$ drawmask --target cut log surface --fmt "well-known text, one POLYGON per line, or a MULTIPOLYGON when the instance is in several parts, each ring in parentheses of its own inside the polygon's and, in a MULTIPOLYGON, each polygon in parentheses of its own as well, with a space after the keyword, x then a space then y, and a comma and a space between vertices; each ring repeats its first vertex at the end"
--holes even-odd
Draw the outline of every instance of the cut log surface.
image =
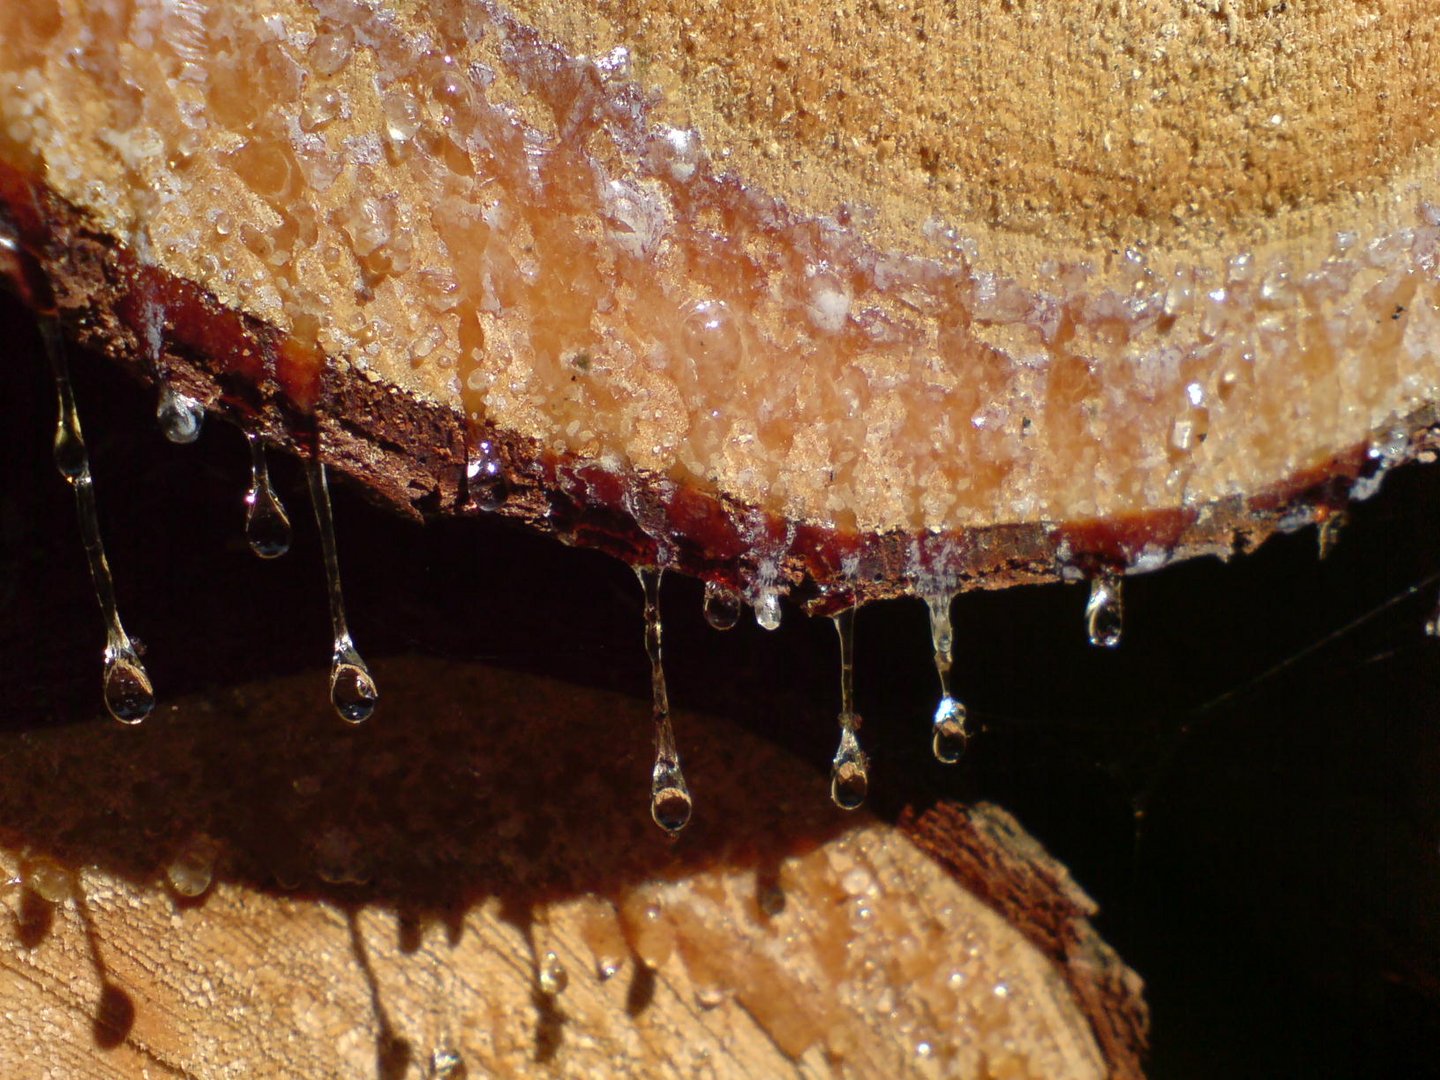
POLYGON ((1138 1075, 1146 1022, 1138 982, 1088 928, 1092 906, 1012 819, 996 808, 932 809, 895 825, 837 814, 817 775, 725 721, 681 715, 704 815, 674 844, 652 828, 633 796, 649 763, 615 753, 615 729, 640 730, 648 719, 639 703, 542 679, 436 660, 399 658, 378 666, 388 694, 385 713, 360 730, 339 726, 310 674, 177 702, 134 730, 102 722, 6 738, 0 758, 7 920, 0 955, 0 1070, 8 1077, 835 1076, 1093 1077, 1138 1075))
POLYGON ((44 265, 72 331, 272 438, 324 456, 411 512, 493 508, 634 561, 663 562, 744 590, 861 593, 1000 585, 1110 569, 1150 569, 1180 554, 1228 553, 1373 490, 1373 475, 1426 449, 1440 391, 1440 198, 1436 140, 1438 15, 1432 3, 1221 2, 914 5, 703 5, 373 0, 163 5, 14 0, 0 15, 0 152, 12 242, 44 265))

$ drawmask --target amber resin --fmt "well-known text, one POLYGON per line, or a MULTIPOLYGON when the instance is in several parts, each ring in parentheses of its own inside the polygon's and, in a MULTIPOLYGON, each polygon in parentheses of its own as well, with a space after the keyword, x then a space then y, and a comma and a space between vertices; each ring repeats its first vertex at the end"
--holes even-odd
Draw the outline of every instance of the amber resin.
MULTIPOLYGON (((602 5, 601 18, 577 20, 557 5, 470 3, 82 4, 75 0, 24 0, 0 14, 0 158, 41 179, 135 260, 285 334, 267 364, 302 412, 317 404, 326 369, 401 390, 460 417, 475 455, 497 437, 510 449, 505 465, 543 488, 624 514, 641 535, 677 528, 676 490, 697 491, 720 521, 691 539, 711 556, 731 538, 751 598, 799 562, 816 577, 856 576, 835 536, 945 536, 1039 525, 1044 533, 1010 561, 1087 555, 1074 534, 1054 535, 1050 523, 1180 514, 1181 528, 1098 544, 1101 562, 1152 565, 1191 530, 1191 548, 1227 549, 1225 528, 1202 538, 1209 508, 1293 486, 1295 476, 1358 471, 1352 450, 1407 443, 1440 388, 1435 260, 1440 247, 1433 144, 1434 15, 1422 5, 1372 20, 1358 6, 1161 4, 1137 23, 1096 4, 1047 18, 980 3, 963 17, 918 7, 907 29, 843 7, 809 30, 793 16, 745 24, 769 43, 717 80, 701 60, 735 43, 739 16, 709 14, 684 30, 662 6, 602 5), (922 69, 928 42, 995 46, 994 81, 951 55, 892 111, 880 107, 922 69), (1034 84, 1002 60, 1021 50, 1052 75, 1049 121, 1034 84), (846 35, 873 44, 871 68, 846 66, 846 35), (1028 110, 1029 142, 1000 108, 1007 93, 1028 110), (810 558, 797 526, 828 538, 810 558), (1394 92, 1399 111, 1361 122, 1394 92), (1323 180, 1300 168, 1312 152, 1324 163, 1323 180)), ((866 551, 869 577, 985 574, 952 545, 940 556, 866 551)), ((640 559, 674 556, 641 538, 640 559)))

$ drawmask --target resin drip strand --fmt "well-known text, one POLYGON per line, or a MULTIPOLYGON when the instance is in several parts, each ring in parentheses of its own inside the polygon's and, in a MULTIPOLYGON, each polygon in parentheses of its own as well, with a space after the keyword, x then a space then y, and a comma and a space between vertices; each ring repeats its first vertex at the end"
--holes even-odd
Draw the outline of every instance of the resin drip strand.
POLYGON ((677 834, 687 823, 691 815, 692 801, 682 772, 674 737, 662 660, 662 629, 659 604, 659 595, 663 569, 635 567, 644 595, 645 643, 651 666, 655 753, 651 791, 651 812, 656 824, 671 834, 677 834))
POLYGON ((54 459, 58 469, 74 490, 81 533, 99 606, 106 625, 106 645, 104 653, 103 695, 107 709, 117 720, 129 724, 139 723, 153 710, 155 698, 150 679, 119 617, 113 582, 100 531, 94 486, 72 389, 59 323, 52 312, 40 318, 40 329, 56 384, 58 403, 58 419, 54 443, 54 459))
POLYGON ((288 516, 271 483, 264 447, 256 433, 246 432, 251 464, 251 485, 245 496, 246 509, 245 528, 246 539, 253 553, 263 559, 273 559, 285 554, 290 547, 292 531, 288 516))
POLYGON ((331 701, 339 715, 349 723, 360 723, 371 715, 378 700, 378 690, 366 664, 356 649, 349 634, 339 571, 337 551, 325 464, 316 458, 306 460, 307 477, 320 536, 328 589, 330 611, 334 638, 330 684, 331 701))
POLYGON ((836 615, 833 620, 839 637, 840 657, 841 708, 839 716, 840 738, 831 768, 831 798, 837 806, 846 810, 855 810, 863 804, 868 790, 868 760, 860 746, 857 735, 862 720, 854 710, 853 680, 854 670, 854 624, 856 609, 852 607, 836 615))
POLYGON ((950 679, 953 655, 953 634, 950 613, 953 597, 948 594, 931 594, 926 596, 935 664, 941 690, 941 697, 933 717, 932 751, 937 760, 945 764, 953 764, 959 761, 966 747, 969 735, 966 726, 967 713, 964 705, 952 697, 950 679))
POLYGON ((1120 573, 1106 568, 1090 580, 1090 593, 1086 609, 1086 620, 1089 643, 1099 647, 1114 648, 1120 644, 1123 630, 1123 579, 1120 573))

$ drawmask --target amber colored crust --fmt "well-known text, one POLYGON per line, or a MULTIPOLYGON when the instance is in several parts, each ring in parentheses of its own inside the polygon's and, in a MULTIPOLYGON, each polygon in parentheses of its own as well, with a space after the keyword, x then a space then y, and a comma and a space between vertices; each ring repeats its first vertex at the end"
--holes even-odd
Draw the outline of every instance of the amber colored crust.
POLYGON ((156 380, 139 347, 141 303, 161 300, 166 317, 163 365, 167 381, 234 423, 304 457, 316 452, 383 503, 411 517, 482 513, 467 484, 467 446, 489 438, 504 466, 506 499, 494 511, 574 545, 599 549, 633 564, 656 564, 741 589, 757 578, 756 560, 772 552, 778 561, 776 583, 813 613, 827 613, 860 601, 922 591, 933 583, 958 591, 1086 577, 1100 570, 1148 570, 1182 558, 1250 551, 1275 532, 1321 522, 1346 504, 1357 481, 1440 446, 1440 421, 1432 407, 1406 419, 1407 442, 1378 459, 1363 444, 1263 492, 1194 508, 1158 510, 1117 519, 991 526, 947 533, 861 534, 801 523, 651 474, 611 469, 537 448, 530 440, 504 431, 469 432, 461 414, 377 381, 294 342, 276 328, 221 305, 198 285, 139 263, 76 208, 0 161, 0 204, 27 253, 0 266, 27 302, 41 310, 50 303, 36 293, 48 278, 68 333, 149 383, 156 380), (24 259, 32 257, 43 274, 25 273, 24 259))

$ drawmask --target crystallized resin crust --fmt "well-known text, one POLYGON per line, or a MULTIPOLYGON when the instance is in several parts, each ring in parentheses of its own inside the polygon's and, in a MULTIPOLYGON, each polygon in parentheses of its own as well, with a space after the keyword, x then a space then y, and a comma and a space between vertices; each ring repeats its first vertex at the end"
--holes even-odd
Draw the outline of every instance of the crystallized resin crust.
MULTIPOLYGON (((744 584, 753 599, 786 577, 880 579, 861 591, 884 591, 928 576, 1002 582, 1052 576, 1059 561, 1153 565, 1178 550, 1220 550, 1276 524, 1291 498, 1361 471, 1367 446, 1381 467, 1416 451, 1438 384, 1432 107, 1435 16, 1417 4, 1374 18, 1356 7, 1242 5, 1222 19, 1193 4, 1166 3, 1132 19, 1084 4, 1044 22, 983 4, 920 31, 842 8, 799 30, 802 12, 696 16, 703 27, 677 30, 665 5, 607 4, 588 22, 555 5, 327 3, 266 5, 14 3, 0 17, 0 157, 44 181, 76 211, 47 203, 50 230, 79 225, 125 249, 63 255, 42 227, 29 236, 61 283, 62 305, 139 342, 132 298, 177 279, 287 335, 282 344, 245 322, 235 340, 266 358, 247 378, 281 383, 274 432, 315 408, 322 451, 401 501, 461 502, 461 469, 504 469, 519 493, 507 510, 640 561, 663 561, 744 584), (900 82, 925 34, 991 50, 991 82, 940 62, 929 84, 900 82), (1022 52, 1052 74, 1050 118, 1024 143, 998 108, 1006 88, 1029 109, 1041 92, 1008 57, 1022 52), (874 112, 875 86, 904 101, 944 102, 948 113, 874 112), (743 57, 722 79, 699 61, 725 47, 743 57), (850 40, 863 40, 878 66, 855 65, 850 40)), ((168 349, 147 375, 214 354, 167 292, 168 349)), ((233 357, 211 355, 195 390, 214 404, 233 357)))

